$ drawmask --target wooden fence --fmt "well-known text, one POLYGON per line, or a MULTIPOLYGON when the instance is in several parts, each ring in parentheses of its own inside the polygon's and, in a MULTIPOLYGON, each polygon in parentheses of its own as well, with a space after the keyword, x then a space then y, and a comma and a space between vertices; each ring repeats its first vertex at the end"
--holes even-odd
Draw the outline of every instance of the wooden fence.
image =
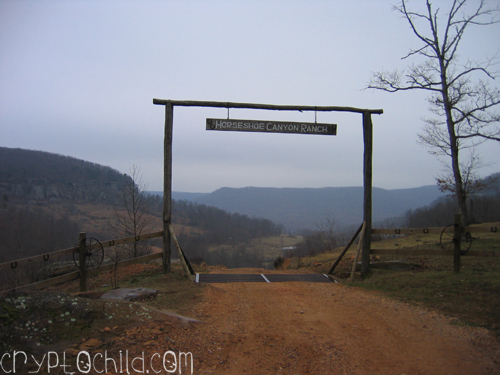
MULTIPOLYGON (((407 255, 442 256, 453 255, 453 251, 441 249, 428 249, 421 248, 417 249, 371 249, 370 254, 380 254, 407 255)), ((433 228, 420 228, 398 229, 372 229, 372 234, 390 235, 399 234, 441 234, 444 228, 435 227, 433 228)), ((466 253, 461 256, 496 257, 500 257, 500 252, 492 250, 470 250, 466 253)), ((483 228, 465 227, 464 231, 472 234, 483 233, 497 233, 496 227, 490 228, 483 228)))
MULTIPOLYGON (((147 262, 155 259, 162 258, 163 252, 155 253, 118 262, 102 265, 94 269, 88 269, 86 266, 87 260, 86 256, 90 250, 86 242, 86 233, 80 233, 78 244, 77 246, 26 258, 11 261, 0 264, 0 272, 7 272, 16 268, 72 255, 78 254, 78 271, 68 273, 63 275, 38 282, 2 291, 2 292, 13 291, 19 291, 31 289, 38 289, 66 282, 80 278, 80 291, 87 291, 86 281, 88 275, 95 275, 103 272, 110 271, 118 267, 124 267, 134 264, 147 262)), ((149 233, 109 240, 100 242, 103 249, 112 247, 156 238, 163 237, 163 231, 149 233)), ((169 231, 177 249, 180 261, 187 276, 194 282, 195 274, 176 237, 171 225, 168 225, 169 231)))
MULTIPOLYGON (((448 250, 444 249, 427 249, 423 248, 413 249, 370 249, 370 254, 377 255, 399 255, 403 256, 408 255, 431 256, 453 256, 454 272, 459 273, 460 269, 461 256, 498 257, 500 257, 500 251, 488 250, 469 250, 463 255, 461 251, 462 234, 467 233, 471 234, 486 233, 498 233, 498 227, 477 227, 473 226, 465 227, 461 226, 461 214, 456 214, 454 219, 452 244, 453 248, 448 250)), ((441 235, 446 227, 432 227, 430 228, 402 228, 380 229, 372 229, 370 234, 389 235, 404 235, 413 234, 436 235, 441 235)), ((359 235, 359 243, 363 242, 364 229, 364 223, 358 229, 332 266, 328 273, 331 275, 347 251, 359 235)), ((351 275, 352 280, 359 253, 359 246, 358 246, 351 275)))
MULTIPOLYGON (((0 264, 0 272, 6 272, 24 266, 56 259, 66 256, 78 254, 78 266, 79 270, 38 282, 2 291, 18 291, 30 289, 39 289, 73 280, 80 279, 80 291, 86 291, 86 285, 87 275, 93 275, 117 268, 150 261, 162 257, 163 253, 156 253, 119 262, 103 265, 93 269, 86 269, 86 255, 90 251, 86 243, 86 233, 80 233, 78 245, 73 247, 26 258, 14 260, 0 264)), ((454 256, 454 272, 460 272, 460 259, 462 255, 460 250, 462 233, 498 233, 498 229, 494 227, 490 228, 478 227, 462 227, 460 223, 460 215, 456 214, 455 218, 453 239, 454 245, 454 250, 434 249, 371 249, 369 254, 399 255, 454 256)), ((389 235, 416 234, 441 234, 445 228, 441 227, 434 228, 411 228, 371 229, 371 234, 389 235)), ((157 238, 165 236, 163 231, 156 232, 103 241, 101 243, 103 249, 125 244, 157 238)), ((168 225, 169 234, 175 245, 185 273, 190 280, 195 281, 195 274, 176 237, 172 225, 168 225)), ((332 274, 339 262, 356 239, 360 235, 357 252, 355 259, 355 265, 358 259, 365 231, 363 223, 356 232, 333 265, 328 273, 332 274)), ((470 256, 495 257, 500 256, 500 251, 470 250, 465 255, 470 256)))

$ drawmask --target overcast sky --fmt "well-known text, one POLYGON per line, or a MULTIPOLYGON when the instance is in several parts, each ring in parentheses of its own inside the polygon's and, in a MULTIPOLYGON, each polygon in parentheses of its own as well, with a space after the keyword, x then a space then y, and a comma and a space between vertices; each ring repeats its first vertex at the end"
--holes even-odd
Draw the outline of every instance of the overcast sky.
MULTIPOLYGON (((50 1, 0 0, 0 146, 48 151, 102 164, 126 173, 135 165, 139 167, 150 190, 163 190, 163 166, 164 106, 153 105, 153 99, 199 100, 322 106, 347 106, 385 110, 383 115, 373 115, 374 131, 373 186, 391 189, 430 185, 443 168, 441 163, 416 141, 428 112, 424 92, 406 92, 393 94, 363 89, 373 71, 405 67, 410 61, 400 59, 411 49, 420 46, 406 23, 392 8, 393 1, 380 0, 284 1, 50 1)), ((205 131, 205 118, 227 118, 227 109, 174 107, 173 191, 210 192, 221 187, 299 187, 362 186, 362 115, 351 113, 317 112, 317 122, 338 124, 337 136, 277 134, 205 131)), ((500 29, 498 25, 472 28, 462 42, 461 56, 482 60, 500 50, 500 29)), ((283 112, 231 109, 229 118, 315 122, 315 112, 283 112)), ((500 147, 491 141, 478 150, 488 166, 479 172, 484 175, 499 171, 500 147)), ((422 8, 420 0, 414 2, 416 9, 422 8)), ((444 7, 449 1, 439 3, 444 7)))

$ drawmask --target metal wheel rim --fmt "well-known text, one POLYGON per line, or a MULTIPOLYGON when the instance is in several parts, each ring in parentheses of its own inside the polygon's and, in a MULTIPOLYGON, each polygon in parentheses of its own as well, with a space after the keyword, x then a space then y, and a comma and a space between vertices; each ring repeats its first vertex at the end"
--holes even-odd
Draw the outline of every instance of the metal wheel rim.
MULTIPOLYGON (((442 231, 440 237, 440 245, 443 250, 448 251, 454 251, 454 225, 452 224, 445 227, 442 231)), ((472 238, 469 232, 462 232, 460 240, 460 251, 461 255, 465 255, 470 248, 472 243, 472 238)))
MULTIPOLYGON (((87 240, 86 245, 86 268, 91 269, 95 269, 99 267, 102 263, 104 258, 104 250, 102 245, 99 240, 91 237, 87 240)), ((80 269, 79 260, 79 250, 78 245, 73 253, 73 259, 76 266, 80 269)))

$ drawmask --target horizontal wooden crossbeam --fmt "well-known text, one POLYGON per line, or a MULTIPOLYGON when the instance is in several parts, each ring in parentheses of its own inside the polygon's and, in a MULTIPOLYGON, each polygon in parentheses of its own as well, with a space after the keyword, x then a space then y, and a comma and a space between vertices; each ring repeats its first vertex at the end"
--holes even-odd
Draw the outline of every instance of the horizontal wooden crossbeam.
POLYGON ((402 234, 440 234, 443 230, 445 228, 391 228, 389 229, 372 229, 372 234, 383 234, 387 235, 402 234))
POLYGON ((171 100, 169 99, 157 99, 153 99, 153 104, 162 105, 170 104, 174 106, 214 107, 223 108, 235 108, 254 109, 271 110, 294 111, 322 111, 331 112, 335 111, 344 112, 366 113, 377 114, 383 114, 383 109, 364 109, 352 107, 332 106, 318 106, 296 105, 275 105, 269 104, 247 103, 228 102, 208 101, 171 100))
POLYGON ((159 231, 157 232, 156 232, 134 236, 124 237, 125 238, 115 239, 111 240, 101 241, 103 248, 130 243, 147 240, 149 239, 161 237, 163 236, 163 231, 159 231))

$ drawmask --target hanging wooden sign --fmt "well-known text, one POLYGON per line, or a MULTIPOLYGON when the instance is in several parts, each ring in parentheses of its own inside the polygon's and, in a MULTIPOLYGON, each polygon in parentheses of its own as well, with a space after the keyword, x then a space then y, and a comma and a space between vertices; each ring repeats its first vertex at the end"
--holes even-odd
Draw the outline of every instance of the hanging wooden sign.
POLYGON ((206 118, 206 130, 234 131, 255 132, 280 133, 305 134, 328 135, 336 135, 337 129, 337 124, 314 123, 294 122, 273 121, 255 120, 223 119, 206 118))

